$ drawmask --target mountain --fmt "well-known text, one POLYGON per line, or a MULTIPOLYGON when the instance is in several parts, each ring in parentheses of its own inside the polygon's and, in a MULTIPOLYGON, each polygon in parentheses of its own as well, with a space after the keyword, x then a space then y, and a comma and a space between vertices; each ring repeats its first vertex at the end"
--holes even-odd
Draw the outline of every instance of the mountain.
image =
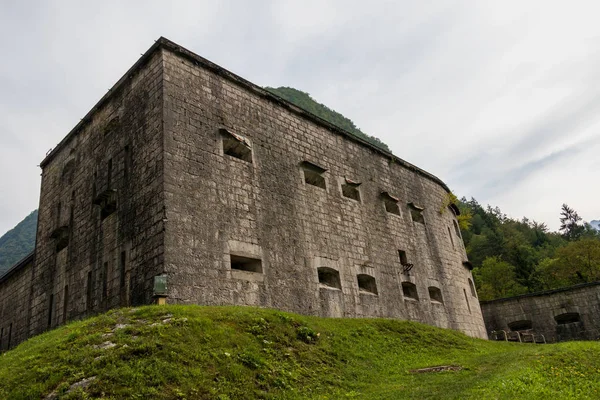
POLYGON ((315 115, 340 128, 362 139, 379 148, 391 153, 389 147, 378 138, 366 134, 356 127, 352 121, 341 114, 314 100, 309 94, 290 87, 281 87, 277 88, 267 87, 265 89, 274 94, 315 115))
POLYGON ((5 233, 0 239, 0 276, 7 270, 26 255, 33 251, 35 244, 38 210, 35 210, 12 229, 5 233))
POLYGON ((591 222, 590 220, 590 225, 595 229, 600 231, 600 220, 592 220, 591 222))

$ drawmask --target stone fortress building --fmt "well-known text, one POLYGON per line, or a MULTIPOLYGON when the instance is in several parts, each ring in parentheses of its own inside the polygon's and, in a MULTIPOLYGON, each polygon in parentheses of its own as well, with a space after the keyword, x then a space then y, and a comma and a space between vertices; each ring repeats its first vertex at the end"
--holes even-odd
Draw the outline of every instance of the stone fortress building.
POLYGON ((162 302, 180 304, 264 306, 304 314, 332 317, 381 317, 414 320, 486 338, 486 332, 456 218, 457 209, 448 203, 449 189, 436 177, 332 125, 166 39, 160 38, 41 163, 42 180, 35 251, 0 278, 0 347, 4 349, 55 326, 116 307, 162 302))

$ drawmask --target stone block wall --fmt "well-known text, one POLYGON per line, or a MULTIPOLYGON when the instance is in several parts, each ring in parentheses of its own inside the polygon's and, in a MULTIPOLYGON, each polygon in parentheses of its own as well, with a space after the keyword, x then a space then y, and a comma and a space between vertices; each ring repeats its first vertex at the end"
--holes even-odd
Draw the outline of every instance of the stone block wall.
POLYGON ((513 330, 531 331, 537 334, 543 334, 548 342, 554 342, 572 340, 598 340, 600 336, 600 282, 585 284, 560 289, 496 300, 482 302, 481 305, 488 334, 495 330, 515 331, 513 330))
POLYGON ((157 52, 134 71, 126 75, 110 94, 99 103, 61 144, 42 163, 42 179, 36 249, 36 267, 32 279, 32 296, 30 330, 33 335, 71 319, 79 318, 116 307, 131 304, 148 304, 151 300, 153 277, 162 272, 163 258, 163 213, 162 90, 162 56, 157 52))
POLYGON ((26 257, 0 278, 0 352, 10 348, 26 339, 29 335, 29 324, 31 289, 31 280, 34 268, 34 253, 26 257))
POLYGON ((166 211, 165 260, 169 286, 168 302, 187 304, 241 304, 275 308, 307 314, 337 317, 382 317, 408 319, 460 330, 473 336, 486 337, 476 293, 470 289, 471 272, 462 263, 467 259, 461 240, 454 229, 455 215, 444 206, 448 191, 438 179, 354 139, 245 81, 189 53, 176 51, 164 51, 165 129, 165 203, 166 211), (398 200, 399 215, 386 212, 383 191, 398 200), (240 270, 239 259, 260 260, 261 271, 240 270), (358 191, 360 200, 344 197, 341 187, 350 181, 358 191), (375 281, 376 294, 359 286, 358 274, 375 281), (402 285, 405 281, 415 284, 418 299, 403 296, 402 285), (319 280, 319 270, 340 275, 332 286, 319 280), (415 265, 408 274, 403 272, 398 250, 406 252, 408 262, 415 265), (429 287, 439 289, 442 301, 431 300, 429 287), (317 184, 306 184, 306 174, 317 184))

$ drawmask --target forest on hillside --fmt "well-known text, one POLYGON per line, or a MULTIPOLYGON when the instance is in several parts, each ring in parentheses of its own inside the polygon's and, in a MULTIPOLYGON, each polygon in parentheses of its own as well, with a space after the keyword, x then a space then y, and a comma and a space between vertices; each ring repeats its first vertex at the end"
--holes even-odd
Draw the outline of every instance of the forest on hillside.
POLYGON ((277 88, 267 87, 265 89, 274 94, 311 113, 331 123, 379 148, 391 153, 389 147, 379 139, 373 136, 368 135, 357 128, 353 121, 323 104, 316 102, 308 93, 289 87, 281 87, 277 88))
POLYGON ((461 213, 461 231, 468 257, 474 267, 473 272, 480 300, 488 300, 596 281, 600 280, 600 232, 583 222, 576 211, 565 204, 556 212, 561 224, 559 232, 550 232, 545 223, 541 223, 525 218, 518 220, 507 217, 498 207, 483 207, 474 199, 469 200, 462 198, 458 203, 461 213))
POLYGON ((38 211, 36 210, 31 213, 23 220, 13 228, 0 237, 0 276, 12 266, 28 254, 34 249, 36 232, 38 211))

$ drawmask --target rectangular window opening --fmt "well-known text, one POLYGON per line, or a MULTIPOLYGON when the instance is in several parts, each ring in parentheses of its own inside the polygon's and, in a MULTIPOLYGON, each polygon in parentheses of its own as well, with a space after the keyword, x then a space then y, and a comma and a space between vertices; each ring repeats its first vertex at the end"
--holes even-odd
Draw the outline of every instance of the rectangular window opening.
POLYGON ((63 308, 63 323, 67 321, 68 302, 69 300, 69 288, 67 284, 64 289, 63 308))
POLYGON ((400 210, 398 204, 399 199, 391 195, 387 192, 382 192, 381 195, 382 198, 384 203, 385 209, 388 213, 394 214, 396 215, 400 215, 400 210))
POLYGON ((131 152, 130 147, 131 146, 127 145, 124 148, 124 154, 125 152, 124 159, 124 177, 126 180, 129 176, 131 164, 131 152))
POLYGON ((439 288, 432 286, 431 285, 428 289, 430 300, 433 302, 443 303, 443 299, 441 290, 439 288))
POLYGON ((346 183, 342 184, 342 195, 347 198, 360 202, 361 201, 360 196, 360 192, 358 188, 359 184, 352 184, 347 181, 346 183))
POLYGON ((125 284, 126 261, 126 252, 122 250, 120 257, 120 269, 119 267, 120 273, 120 287, 121 291, 124 288, 125 284))
POLYGON ((107 188, 109 189, 111 188, 112 170, 113 165, 112 163, 112 159, 113 158, 109 159, 107 169, 107 188))
POLYGON ((48 304, 48 314, 47 325, 49 329, 52 325, 53 314, 54 302, 54 295, 52 294, 50 294, 48 304))
POLYGON ((459 226, 456 220, 453 220, 453 223, 455 231, 456 234, 459 239, 463 239, 462 238, 459 226))
POLYGON ((262 266, 262 262, 260 259, 244 257, 242 256, 230 255, 230 262, 232 270, 238 270, 250 272, 261 273, 263 272, 262 266))
POLYGON ((415 284, 414 283, 405 281, 407 282, 402 282, 402 286, 403 294, 405 298, 409 298, 415 300, 419 300, 417 289, 415 284))
POLYGON ((332 268, 326 267, 319 267, 317 270, 319 283, 328 287, 339 289, 341 290, 341 285, 340 276, 338 271, 332 268))
POLYGON ((415 222, 423 224, 425 223, 423 215, 423 208, 415 205, 413 202, 409 203, 408 204, 410 210, 412 221, 415 222))
POLYGON ((92 285, 93 287, 92 275, 92 271, 88 271, 87 275, 86 290, 86 310, 90 311, 92 308, 92 298, 93 290, 92 285))
POLYGON ((449 227, 447 227, 449 236, 453 249, 455 248, 455 247, 451 231, 449 227))
POLYGON ((470 305, 468 298, 467 293, 465 289, 463 289, 465 299, 467 304, 468 310, 470 314, 472 313, 470 305))
POLYGON ((406 251, 402 250, 398 250, 399 259, 402 266, 409 264, 408 261, 406 251))
POLYGON ((304 161, 300 164, 303 170, 305 183, 309 185, 315 186, 326 190, 326 184, 324 176, 326 170, 318 166, 307 161, 304 161))
POLYGON ((247 162, 252 164, 252 151, 251 146, 248 140, 242 136, 236 134, 229 131, 225 129, 219 129, 222 139, 223 152, 224 154, 247 162))
POLYGON ((108 270, 109 264, 108 262, 104 262, 103 266, 102 277, 103 281, 102 282, 102 298, 103 300, 107 298, 108 290, 108 270))
POLYGON ((374 277, 369 275, 363 274, 359 274, 357 277, 358 284, 359 290, 360 292, 364 292, 371 293, 377 295, 378 293, 376 282, 374 277))

